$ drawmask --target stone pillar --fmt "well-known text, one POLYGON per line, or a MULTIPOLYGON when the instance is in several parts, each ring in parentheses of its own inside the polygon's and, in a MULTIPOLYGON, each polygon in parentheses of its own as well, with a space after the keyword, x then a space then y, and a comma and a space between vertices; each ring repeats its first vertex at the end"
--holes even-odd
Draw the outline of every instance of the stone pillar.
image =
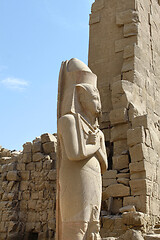
POLYGON ((110 157, 110 169, 104 174, 104 191, 103 196, 105 201, 112 198, 112 206, 110 210, 113 214, 118 212, 120 207, 131 205, 135 206, 136 210, 156 217, 159 215, 160 191, 160 178, 158 173, 160 169, 159 159, 160 153, 159 146, 160 132, 160 93, 160 69, 159 65, 160 61, 160 24, 160 7, 157 0, 96 0, 92 6, 92 12, 90 16, 89 66, 98 77, 98 86, 101 96, 103 113, 100 126, 105 135, 106 143, 110 157), (113 144, 113 153, 111 148, 113 144))

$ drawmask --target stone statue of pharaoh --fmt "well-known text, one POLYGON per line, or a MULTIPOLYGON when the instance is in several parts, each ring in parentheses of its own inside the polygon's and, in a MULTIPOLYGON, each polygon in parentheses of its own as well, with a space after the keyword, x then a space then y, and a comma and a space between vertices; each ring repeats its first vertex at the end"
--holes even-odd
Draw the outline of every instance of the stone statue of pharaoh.
POLYGON ((101 105, 99 93, 97 87, 97 78, 84 63, 77 59, 72 59, 69 61, 63 62, 61 67, 59 79, 58 108, 58 148, 57 181, 57 229, 56 236, 57 240, 97 240, 101 239, 99 232, 100 228, 99 223, 99 219, 101 204, 102 184, 101 173, 105 172, 107 168, 107 158, 104 139, 104 135, 98 127, 98 118, 101 112, 101 105))

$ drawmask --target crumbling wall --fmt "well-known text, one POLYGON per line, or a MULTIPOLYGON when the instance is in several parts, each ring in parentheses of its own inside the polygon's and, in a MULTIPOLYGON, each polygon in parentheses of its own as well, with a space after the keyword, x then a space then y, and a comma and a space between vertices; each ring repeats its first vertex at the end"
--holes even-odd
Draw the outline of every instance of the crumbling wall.
POLYGON ((0 165, 1 163, 0 171, 1 175, 0 184, 1 189, 0 193, 0 215, 1 219, 0 226, 0 239, 43 239, 54 239, 55 233, 55 221, 56 199, 56 137, 51 134, 43 134, 42 136, 35 139, 32 143, 28 142, 23 145, 23 152, 14 152, 12 153, 8 150, 1 150, 0 155, 0 165))

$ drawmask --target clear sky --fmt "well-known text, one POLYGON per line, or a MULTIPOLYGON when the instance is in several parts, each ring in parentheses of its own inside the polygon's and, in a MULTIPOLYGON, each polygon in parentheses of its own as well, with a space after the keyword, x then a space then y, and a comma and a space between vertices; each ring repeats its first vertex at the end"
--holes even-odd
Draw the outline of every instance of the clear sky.
POLYGON ((94 0, 17 0, 0 0, 0 93, 1 112, 0 129, 0 145, 6 148, 20 150, 25 142, 32 141, 35 137, 47 132, 52 133, 56 132, 56 115, 57 93, 58 77, 60 66, 62 61, 75 57, 83 61, 87 64, 89 35, 89 15, 93 1, 94 0))

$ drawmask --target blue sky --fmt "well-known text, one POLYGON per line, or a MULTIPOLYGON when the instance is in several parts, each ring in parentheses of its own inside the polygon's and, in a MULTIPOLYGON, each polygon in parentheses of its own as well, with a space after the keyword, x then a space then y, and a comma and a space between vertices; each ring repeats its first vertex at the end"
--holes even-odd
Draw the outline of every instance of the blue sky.
POLYGON ((57 90, 59 69, 62 61, 74 57, 78 58, 87 64, 88 52, 89 30, 89 14, 93 0, 82 0, 78 1, 72 0, 17 0, 0 0, 0 79, 0 99, 1 105, 0 138, 0 145, 11 150, 15 149, 20 150, 25 142, 33 140, 36 136, 40 136, 43 133, 48 132, 52 133, 56 132, 56 116, 57 90))

